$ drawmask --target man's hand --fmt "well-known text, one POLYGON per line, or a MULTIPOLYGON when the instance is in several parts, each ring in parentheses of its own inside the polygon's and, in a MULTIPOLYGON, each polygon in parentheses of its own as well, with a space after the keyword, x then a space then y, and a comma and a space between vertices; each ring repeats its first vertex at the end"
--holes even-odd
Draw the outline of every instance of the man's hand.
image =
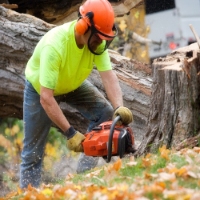
POLYGON ((84 141, 85 137, 83 134, 78 131, 77 131, 71 126, 65 133, 65 134, 67 137, 67 146, 69 150, 72 150, 76 152, 83 152, 83 148, 82 143, 84 141))
POLYGON ((83 152, 83 148, 82 143, 84 141, 85 137, 84 135, 77 131, 75 135, 71 138, 68 140, 67 141, 67 145, 68 149, 72 150, 76 152, 83 152))
POLYGON ((127 125, 133 121, 133 117, 132 113, 128 108, 120 106, 121 107, 119 107, 115 110, 113 115, 113 119, 117 117, 118 116, 120 116, 120 119, 118 123, 116 124, 120 125, 124 124, 122 125, 127 125))

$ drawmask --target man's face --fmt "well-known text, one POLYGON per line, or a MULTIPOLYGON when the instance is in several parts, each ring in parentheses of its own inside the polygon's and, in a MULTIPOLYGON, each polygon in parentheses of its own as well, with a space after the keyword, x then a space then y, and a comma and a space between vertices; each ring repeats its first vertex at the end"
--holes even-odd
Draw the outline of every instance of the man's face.
POLYGON ((96 55, 101 55, 107 48, 112 40, 105 40, 100 37, 103 36, 101 33, 93 29, 94 30, 89 29, 91 30, 88 30, 86 34, 84 35, 85 37, 84 41, 86 41, 83 43, 87 44, 88 47, 91 52, 96 55))
POLYGON ((91 38, 90 41, 88 38, 90 47, 94 52, 96 50, 98 46, 102 43, 102 39, 99 37, 97 33, 94 33, 91 38))

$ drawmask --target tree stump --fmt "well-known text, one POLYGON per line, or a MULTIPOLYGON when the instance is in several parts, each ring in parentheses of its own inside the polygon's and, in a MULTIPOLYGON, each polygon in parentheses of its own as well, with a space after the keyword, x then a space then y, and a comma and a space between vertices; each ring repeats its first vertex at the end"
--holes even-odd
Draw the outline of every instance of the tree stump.
POLYGON ((157 151, 160 146, 165 145, 169 148, 175 148, 180 143, 186 139, 195 136, 200 129, 200 55, 197 43, 177 50, 164 58, 159 58, 154 60, 152 67, 153 82, 152 87, 151 106, 147 124, 147 130, 135 156, 139 156, 147 152, 152 152, 157 151))

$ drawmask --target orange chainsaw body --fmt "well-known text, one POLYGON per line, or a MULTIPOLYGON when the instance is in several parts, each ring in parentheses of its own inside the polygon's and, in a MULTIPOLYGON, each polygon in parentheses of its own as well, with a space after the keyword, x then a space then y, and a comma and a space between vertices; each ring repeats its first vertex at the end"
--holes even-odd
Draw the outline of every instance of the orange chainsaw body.
MULTIPOLYGON (((112 124, 112 121, 107 121, 94 128, 92 131, 86 134, 86 138, 82 144, 83 144, 84 153, 89 156, 106 156, 108 153, 108 142, 110 133, 110 129, 112 124)), ((112 144, 112 155, 119 155, 121 150, 123 149, 124 153, 126 153, 124 147, 125 149, 125 143, 123 138, 125 133, 129 135, 129 139, 132 145, 134 145, 134 135, 130 127, 126 126, 120 126, 116 125, 113 133, 112 144), (123 145, 120 144, 123 143, 123 145)))

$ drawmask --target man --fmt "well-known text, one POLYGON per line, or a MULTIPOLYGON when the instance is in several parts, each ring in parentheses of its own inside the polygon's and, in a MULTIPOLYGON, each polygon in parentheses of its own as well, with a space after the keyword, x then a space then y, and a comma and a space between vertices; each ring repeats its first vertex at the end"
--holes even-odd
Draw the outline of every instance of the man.
MULTIPOLYGON (((46 139, 52 122, 58 126, 66 137, 67 141, 67 147, 71 150, 78 152, 83 152, 82 144, 85 137, 83 134, 73 128, 62 112, 59 106, 60 101, 65 102, 74 107, 86 118, 90 121, 87 131, 91 131, 96 126, 105 121, 110 120, 112 116, 121 115, 121 123, 128 124, 132 121, 132 114, 130 110, 123 106, 122 93, 116 75, 112 70, 107 49, 110 43, 116 35, 117 31, 114 25, 114 13, 110 3, 106 0, 88 0, 80 7, 79 19, 54 28, 44 35, 37 45, 27 65, 25 72, 26 80, 24 94, 24 135, 24 145, 21 156, 22 160, 20 171, 20 184, 21 188, 25 188, 30 184, 35 187, 39 187, 41 175, 41 167, 46 139), (87 79, 93 68, 93 64, 97 67, 111 105, 102 95, 87 79), (113 109, 115 110, 113 115, 113 109)), ((93 168, 97 163, 97 159, 87 156, 83 153, 81 155, 78 164, 77 172, 81 172, 93 168)))

